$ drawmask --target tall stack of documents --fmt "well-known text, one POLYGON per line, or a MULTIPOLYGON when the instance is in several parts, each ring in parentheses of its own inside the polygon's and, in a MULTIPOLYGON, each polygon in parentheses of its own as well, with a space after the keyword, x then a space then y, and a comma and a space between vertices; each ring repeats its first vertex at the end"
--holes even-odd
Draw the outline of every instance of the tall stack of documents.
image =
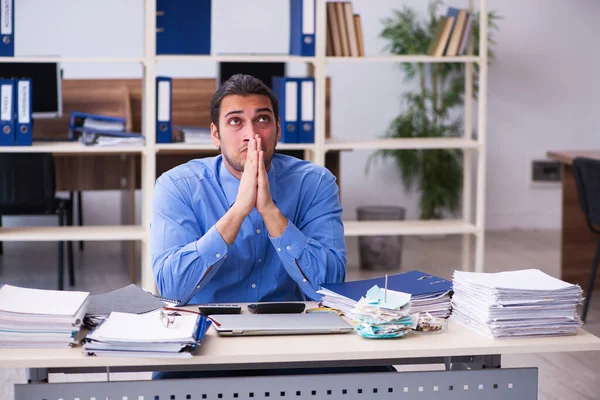
POLYGON ((32 289, 8 285, 3 285, 0 289, 0 347, 9 348, 54 348, 69 347, 79 343, 82 323, 85 315, 89 296, 89 292, 63 291, 32 289))
POLYGON ((182 315, 176 317, 173 324, 167 327, 162 323, 159 311, 143 314, 137 314, 113 312, 91 332, 85 337, 84 352, 89 355, 100 356, 151 357, 184 358, 192 357, 192 353, 200 344, 206 331, 210 326, 210 321, 205 316, 197 315, 182 315))
POLYGON ((582 290, 579 285, 570 284, 550 276, 536 269, 494 273, 478 273, 455 271, 453 281, 454 290, 452 319, 492 338, 566 335, 574 334, 581 323, 575 307, 582 302, 582 290))
MULTIPOLYGON (((388 289, 399 292, 410 294, 410 314, 427 313, 436 318, 445 318, 449 316, 451 311, 451 299, 452 283, 446 280, 416 270, 388 276, 388 289)), ((351 319, 353 315, 353 310, 359 300, 375 285, 381 288, 385 287, 385 277, 371 279, 322 285, 322 289, 316 292, 323 295, 322 302, 324 306, 340 310, 351 319)))

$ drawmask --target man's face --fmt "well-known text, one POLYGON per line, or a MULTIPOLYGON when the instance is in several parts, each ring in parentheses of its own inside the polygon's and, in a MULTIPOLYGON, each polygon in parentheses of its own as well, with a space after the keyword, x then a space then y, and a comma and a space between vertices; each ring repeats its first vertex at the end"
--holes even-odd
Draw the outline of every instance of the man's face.
POLYGON ((219 120, 219 131, 215 125, 211 123, 211 134, 214 144, 220 148, 225 163, 228 169, 234 176, 241 177, 247 157, 247 150, 250 138, 258 134, 262 141, 262 149, 264 153, 265 168, 269 168, 280 133, 279 122, 274 114, 270 99, 266 96, 260 95, 250 95, 246 96, 234 95, 228 95, 222 99, 219 120))

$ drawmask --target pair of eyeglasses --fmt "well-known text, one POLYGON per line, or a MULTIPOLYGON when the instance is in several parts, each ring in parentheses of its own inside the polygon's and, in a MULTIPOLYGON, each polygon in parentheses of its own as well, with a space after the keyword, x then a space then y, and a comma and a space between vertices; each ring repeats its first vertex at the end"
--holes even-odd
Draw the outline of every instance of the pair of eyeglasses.
MULTIPOLYGON (((183 315, 180 312, 202 315, 202 314, 196 311, 184 309, 167 307, 163 307, 160 311, 160 316, 162 324, 167 328, 175 325, 175 317, 183 315)), ((210 320, 217 326, 221 326, 222 325, 209 316, 205 317, 210 320)))

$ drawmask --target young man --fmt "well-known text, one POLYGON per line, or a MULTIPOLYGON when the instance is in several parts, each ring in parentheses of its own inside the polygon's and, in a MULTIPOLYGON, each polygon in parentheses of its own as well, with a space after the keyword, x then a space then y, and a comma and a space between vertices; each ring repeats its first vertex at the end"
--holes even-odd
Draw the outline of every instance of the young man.
POLYGON ((154 275, 161 295, 190 303, 284 301, 320 299, 316 292, 323 283, 344 282, 347 259, 338 190, 335 178, 327 169, 295 158, 273 153, 280 136, 280 126, 278 101, 270 89, 259 80, 249 75, 234 75, 218 89, 211 102, 211 136, 222 155, 193 160, 164 173, 156 182, 151 230, 151 240, 154 275))

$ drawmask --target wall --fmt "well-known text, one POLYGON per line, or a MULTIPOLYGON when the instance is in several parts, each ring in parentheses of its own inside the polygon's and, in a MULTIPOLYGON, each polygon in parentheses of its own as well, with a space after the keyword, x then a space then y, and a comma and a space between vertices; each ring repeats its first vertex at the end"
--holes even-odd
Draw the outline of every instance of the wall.
MULTIPOLYGON (((600 14, 600 3, 590 0, 566 1, 562 0, 490 1, 488 6, 504 17, 496 37, 496 61, 489 69, 487 204, 486 220, 488 229, 517 228, 557 228, 560 223, 560 191, 558 185, 537 187, 530 182, 530 164, 533 159, 543 158, 547 149, 598 147, 600 143, 595 127, 597 80, 591 79, 599 57, 593 50, 597 31, 595 16, 600 14)), ((108 56, 141 57, 143 50, 143 0, 58 0, 50 2, 31 0, 16 0, 16 55, 108 56)), ((390 64, 338 64, 329 66, 327 70, 333 81, 332 116, 332 136, 347 139, 368 139, 382 135, 390 122, 401 109, 400 96, 410 85, 405 82, 399 66, 390 64)), ((289 3, 284 0, 214 0, 213 5, 213 50, 218 53, 245 52, 266 53, 287 53, 289 3)), ((343 153, 341 187, 346 219, 354 219, 356 206, 370 204, 400 204, 407 208, 407 218, 416 218, 418 214, 418 196, 414 193, 405 193, 394 166, 389 162, 375 166, 367 177, 364 170, 370 150, 343 153)), ((385 43, 377 37, 382 27, 381 20, 390 15, 393 9, 405 4, 424 14, 428 3, 422 0, 354 0, 354 10, 362 16, 366 55, 381 54, 385 43)), ((65 78, 140 77, 143 69, 137 64, 94 64, 73 63, 64 65, 65 78)), ((119 220, 117 211, 112 215, 105 211, 119 207, 118 193, 85 193, 85 224, 116 224, 119 220)), ((216 77, 216 63, 160 63, 159 73, 175 76, 216 77)), ((34 224, 55 224, 54 219, 5 218, 5 225, 34 224)), ((302 73, 304 65, 294 64, 289 67, 292 74, 302 73)), ((446 3, 465 7, 466 0, 446 3)))

